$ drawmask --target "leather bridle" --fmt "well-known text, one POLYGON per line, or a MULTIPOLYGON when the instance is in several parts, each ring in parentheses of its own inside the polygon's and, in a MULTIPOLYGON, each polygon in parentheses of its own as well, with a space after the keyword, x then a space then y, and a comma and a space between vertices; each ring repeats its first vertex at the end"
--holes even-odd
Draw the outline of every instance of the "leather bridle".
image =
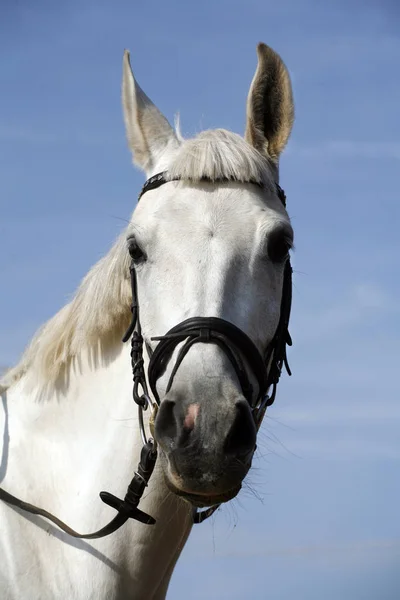
MULTIPOLYGON (((267 408, 274 402, 278 383, 283 365, 291 376, 286 353, 286 346, 293 344, 288 330, 292 295, 292 270, 289 257, 285 261, 279 322, 276 331, 263 356, 250 338, 231 322, 215 317, 192 317, 176 325, 164 335, 150 338, 158 343, 153 351, 149 350, 150 356, 146 377, 143 354, 143 341, 140 322, 135 265, 132 260, 130 268, 132 296, 131 312, 132 316, 130 325, 123 338, 123 343, 131 339, 131 361, 133 377, 133 398, 138 407, 139 424, 143 445, 139 464, 123 500, 107 492, 100 492, 101 500, 117 510, 117 515, 103 528, 91 534, 80 534, 47 511, 21 500, 0 488, 0 500, 32 514, 36 514, 46 518, 72 537, 86 539, 95 539, 109 535, 118 529, 131 517, 145 524, 155 524, 155 519, 137 508, 153 471, 157 457, 157 446, 153 438, 146 435, 143 412, 151 405, 153 411, 150 420, 150 427, 152 431, 160 399, 157 389, 157 381, 165 372, 175 350, 179 344, 183 344, 179 350, 167 384, 166 393, 171 389, 177 371, 184 358, 195 343, 217 344, 232 364, 245 397, 249 403, 257 429, 259 428, 267 408), (256 391, 250 383, 249 369, 257 383, 256 391), (153 395, 149 393, 148 385, 153 395)), ((178 182, 181 178, 170 178, 167 172, 162 172, 148 179, 141 190, 138 200, 147 192, 173 180, 178 182)), ((220 504, 201 511, 194 509, 193 523, 200 523, 213 514, 220 504)), ((285 192, 276 183, 276 192, 282 204, 286 206, 285 192)), ((212 183, 225 183, 234 181, 230 179, 211 180, 202 178, 212 183)), ((263 187, 258 181, 241 181, 237 183, 250 183, 263 187)))

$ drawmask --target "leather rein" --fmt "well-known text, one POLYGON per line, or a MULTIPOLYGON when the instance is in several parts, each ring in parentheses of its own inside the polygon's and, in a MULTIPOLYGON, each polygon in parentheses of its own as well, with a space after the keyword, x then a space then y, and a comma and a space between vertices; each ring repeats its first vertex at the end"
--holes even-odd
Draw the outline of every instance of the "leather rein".
MULTIPOLYGON (((143 339, 140 326, 136 274, 133 262, 130 267, 132 298, 131 310, 132 314, 131 322, 122 342, 131 341, 131 362, 133 378, 133 398, 138 407, 139 424, 143 445, 139 463, 123 500, 103 490, 99 495, 102 501, 116 510, 117 514, 110 522, 96 532, 85 534, 78 533, 50 512, 22 500, 0 488, 0 500, 26 512, 46 518, 70 536, 82 539, 95 539, 105 537, 116 531, 130 518, 149 525, 154 524, 156 519, 137 508, 155 467, 157 456, 156 440, 146 435, 143 412, 151 406, 150 428, 153 429, 155 416, 161 401, 157 389, 157 381, 164 374, 175 349, 179 344, 183 343, 177 355, 167 386, 167 392, 171 388, 177 371, 183 359, 195 343, 212 343, 218 345, 224 352, 234 368, 244 396, 250 405, 257 430, 261 424, 266 410, 274 401, 283 364, 291 376, 286 353, 286 346, 292 346, 292 341, 288 330, 292 296, 292 270, 288 256, 285 265, 279 322, 276 331, 263 356, 249 337, 232 323, 216 317, 194 317, 181 322, 162 336, 151 338, 158 343, 150 355, 146 378, 143 355, 143 339), (257 393, 252 387, 248 373, 249 367, 257 383, 257 393), (247 360, 245 366, 242 356, 247 360)), ((169 178, 167 172, 162 172, 148 179, 141 190, 138 200, 147 192, 173 180, 177 181, 181 178, 169 178)), ((193 523, 201 523, 215 512, 220 504, 201 511, 193 509, 193 523)), ((282 204, 286 207, 286 197, 282 188, 276 183, 276 192, 282 204)), ((232 182, 232 179, 209 180, 205 178, 201 181, 216 183, 232 182)), ((250 183, 263 187, 257 181, 240 181, 240 183, 250 183)))

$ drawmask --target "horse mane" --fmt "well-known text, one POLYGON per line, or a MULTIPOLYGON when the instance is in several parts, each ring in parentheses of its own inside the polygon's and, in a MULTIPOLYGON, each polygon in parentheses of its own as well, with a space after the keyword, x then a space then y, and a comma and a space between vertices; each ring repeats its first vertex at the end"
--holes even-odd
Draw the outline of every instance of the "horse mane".
POLYGON ((184 141, 179 148, 168 167, 168 174, 171 179, 176 178, 198 181, 204 178, 214 181, 225 179, 230 179, 240 181, 252 181, 262 184, 272 192, 273 188, 274 165, 270 163, 256 150, 251 146, 239 135, 223 129, 202 131, 194 138, 184 141))
MULTIPOLYGON (((0 380, 0 392, 4 391, 30 371, 36 384, 55 385, 60 376, 80 354, 83 348, 104 352, 120 340, 124 330, 129 325, 131 294, 129 272, 129 257, 126 246, 126 236, 123 232, 107 255, 95 264, 84 278, 72 300, 37 331, 17 365, 9 370, 0 380)), ((214 181, 220 179, 230 179, 246 181, 256 181, 271 189, 273 184, 273 167, 239 135, 222 129, 203 131, 192 139, 184 140, 177 130, 181 144, 168 166, 169 177, 198 181, 204 178, 214 181)))
POLYGON ((73 299, 37 331, 31 342, 25 350, 18 364, 7 372, 0 382, 0 388, 6 389, 25 375, 29 370, 36 383, 55 384, 62 371, 69 366, 72 360, 79 355, 83 348, 95 348, 100 344, 103 350, 110 346, 110 342, 115 341, 129 321, 131 294, 129 280, 129 256, 126 250, 125 236, 121 234, 109 253, 94 265, 82 281, 73 299))

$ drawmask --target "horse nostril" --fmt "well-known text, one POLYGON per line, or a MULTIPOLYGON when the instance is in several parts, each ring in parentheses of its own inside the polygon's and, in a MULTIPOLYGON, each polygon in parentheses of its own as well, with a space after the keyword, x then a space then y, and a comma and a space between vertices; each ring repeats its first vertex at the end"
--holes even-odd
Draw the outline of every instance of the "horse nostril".
POLYGON ((160 441, 163 440, 168 441, 169 445, 172 445, 177 436, 177 424, 174 411, 175 407, 175 402, 171 400, 165 399, 160 404, 155 422, 155 431, 156 439, 160 441))
POLYGON ((228 454, 239 456, 243 456, 254 450, 256 442, 256 427, 249 407, 247 402, 240 400, 235 404, 236 412, 235 418, 224 444, 224 451, 228 454))

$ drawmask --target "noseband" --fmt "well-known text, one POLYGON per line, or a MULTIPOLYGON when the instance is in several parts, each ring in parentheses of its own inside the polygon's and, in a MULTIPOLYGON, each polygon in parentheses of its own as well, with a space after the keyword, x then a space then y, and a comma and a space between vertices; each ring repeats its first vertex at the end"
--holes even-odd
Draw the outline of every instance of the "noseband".
MULTIPOLYGON (((143 412, 151 405, 154 411, 149 424, 154 420, 160 401, 156 383, 165 372, 177 346, 183 344, 179 350, 167 384, 166 393, 171 389, 176 373, 184 358, 195 343, 215 344, 223 351, 231 363, 239 381, 243 394, 250 406, 258 430, 267 408, 274 402, 277 388, 283 365, 291 376, 286 353, 286 346, 293 344, 288 330, 292 293, 292 269, 288 257, 284 267, 284 273, 279 322, 274 336, 262 355, 252 340, 240 329, 232 323, 217 317, 192 317, 176 325, 164 335, 150 338, 158 343, 150 356, 146 377, 143 355, 143 339, 140 325, 136 275, 133 261, 130 267, 132 298, 131 310, 132 316, 130 325, 123 338, 123 343, 131 339, 131 361, 133 377, 133 398, 138 406, 139 423, 143 446, 139 464, 123 501, 108 492, 100 492, 101 500, 118 511, 114 519, 98 531, 90 534, 80 534, 47 511, 21 500, 0 488, 0 499, 27 512, 47 518, 65 532, 75 538, 94 539, 109 535, 118 529, 131 517, 145 524, 154 524, 156 520, 139 509, 138 505, 154 469, 157 457, 156 441, 146 435, 143 412), (250 373, 257 384, 256 391, 252 387, 250 373)), ((177 178, 171 179, 165 171, 148 179, 141 190, 138 200, 147 192, 177 178)), ((200 523, 213 514, 220 505, 216 505, 202 511, 194 510, 193 523, 200 523)), ((276 183, 276 192, 282 204, 286 206, 285 192, 276 183)), ((232 179, 219 179, 211 183, 225 183, 233 181, 232 179)), ((257 181, 240 181, 237 183, 250 183, 263 187, 257 181)), ((211 181, 205 178, 201 181, 211 181)))

